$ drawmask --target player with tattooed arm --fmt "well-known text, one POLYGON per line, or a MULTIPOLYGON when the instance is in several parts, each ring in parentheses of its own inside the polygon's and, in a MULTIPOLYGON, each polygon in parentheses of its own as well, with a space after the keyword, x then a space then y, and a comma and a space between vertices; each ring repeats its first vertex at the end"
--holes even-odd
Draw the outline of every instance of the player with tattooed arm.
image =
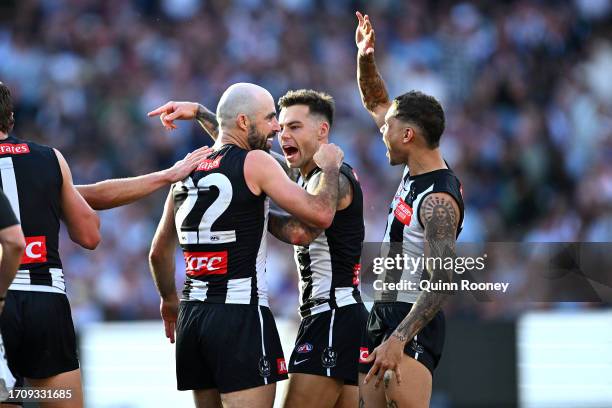
POLYGON ((312 192, 305 191, 288 178, 278 163, 268 154, 273 138, 280 129, 272 96, 264 89, 254 84, 234 84, 225 91, 217 107, 219 133, 214 152, 187 178, 173 186, 151 248, 150 262, 153 275, 162 299, 161 310, 166 327, 166 335, 173 341, 176 326, 177 383, 180 390, 193 389, 197 407, 272 407, 276 382, 287 378, 287 369, 273 317, 268 306, 265 267, 269 198, 312 228, 325 229, 332 224, 338 201, 339 177, 343 154, 335 145, 323 144, 312 158, 323 174, 312 192), (187 277, 180 306, 174 285, 174 250, 177 236, 185 257, 187 277))
MULTIPOLYGON (((364 236, 363 197, 360 185, 354 170, 344 162, 340 169, 337 211, 331 226, 327 229, 313 228, 293 216, 281 211, 271 210, 268 229, 275 237, 294 246, 296 264, 300 279, 300 313, 302 320, 288 368, 291 375, 284 405, 288 407, 355 407, 358 403, 358 362, 361 334, 367 320, 367 312, 361 300, 359 288, 360 258, 364 236)), ((279 143, 285 156, 279 156, 288 170, 298 170, 297 183, 307 191, 314 192, 323 173, 314 160, 314 155, 321 144, 328 143, 335 105, 332 96, 312 90, 288 91, 279 101, 280 110, 280 124, 279 143)), ((218 129, 217 117, 205 107, 191 102, 170 102, 152 112, 152 116, 160 113, 163 125, 170 129, 175 128, 174 119, 195 120, 216 140, 218 129)))
MULTIPOLYGON (((389 209, 381 256, 393 257, 401 251, 410 257, 455 258, 455 241, 462 228, 464 210, 460 182, 441 156, 439 145, 445 122, 443 109, 434 97, 415 91, 411 91, 390 100, 384 83, 377 69, 374 58, 375 34, 369 17, 357 12, 356 44, 358 49, 358 66, 357 77, 363 104, 373 117, 382 134, 390 164, 406 166, 403 176, 389 209)), ((444 341, 444 319, 441 308, 452 293, 436 291, 418 291, 384 291, 377 293, 363 339, 360 372, 360 405, 367 407, 429 407, 433 372, 439 361, 444 341), (384 387, 378 387, 384 378, 384 387)), ((417 271, 387 269, 382 276, 384 282, 412 281, 417 284, 423 279, 445 283, 453 281, 454 270, 443 268, 449 263, 432 262, 433 268, 421 268, 417 271)))

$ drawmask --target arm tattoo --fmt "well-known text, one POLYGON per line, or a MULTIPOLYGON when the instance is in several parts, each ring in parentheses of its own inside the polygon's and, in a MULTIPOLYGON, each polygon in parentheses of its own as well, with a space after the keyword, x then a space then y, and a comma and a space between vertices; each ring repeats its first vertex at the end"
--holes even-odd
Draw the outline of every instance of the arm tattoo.
POLYGON ((219 125, 215 114, 205 107, 199 104, 198 109, 196 116, 196 120, 205 131, 210 135, 212 139, 216 141, 219 131, 219 125))
POLYGON ((286 213, 274 210, 269 210, 268 231, 278 239, 284 242, 294 245, 307 245, 319 236, 322 230, 311 227, 303 223, 293 216, 286 213))
POLYGON ((339 192, 339 169, 335 168, 329 170, 323 171, 315 175, 309 183, 308 192, 315 195, 312 199, 312 205, 320 212, 336 211, 337 207, 339 192), (311 182, 314 187, 312 192, 310 188, 311 182))
POLYGON ((389 103, 389 96, 384 82, 377 68, 373 53, 368 55, 358 55, 358 63, 357 76, 362 102, 368 111, 373 112, 377 106, 389 103))
MULTIPOLYGON (((306 245, 313 241, 320 235, 323 230, 311 227, 305 224, 295 217, 286 213, 274 210, 270 210, 269 214, 268 231, 278 239, 284 242, 296 245, 306 245)), ((339 187, 338 202, 351 193, 351 186, 349 181, 344 175, 340 174, 339 179, 339 187)), ((316 194, 316 190, 320 182, 321 173, 317 173, 308 181, 307 191, 312 194, 316 194)))
MULTIPOLYGON (((429 251, 429 258, 437 259, 456 258, 455 249, 458 214, 452 204, 452 198, 446 194, 433 194, 426 197, 421 206, 419 215, 425 226, 425 236, 429 251)), ((438 290, 422 292, 408 314, 394 332, 406 340, 414 337, 438 312, 446 300, 452 295, 452 291, 438 290)), ((429 271, 431 282, 447 284, 452 282, 454 271, 450 269, 443 269, 447 262, 432 262, 434 269, 429 271)), ((429 265, 426 257, 426 265, 429 265)))

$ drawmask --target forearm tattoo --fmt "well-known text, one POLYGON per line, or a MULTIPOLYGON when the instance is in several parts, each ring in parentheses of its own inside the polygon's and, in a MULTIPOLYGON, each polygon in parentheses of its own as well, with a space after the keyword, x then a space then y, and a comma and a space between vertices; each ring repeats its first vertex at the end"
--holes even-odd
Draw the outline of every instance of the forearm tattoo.
POLYGON ((198 108, 196 116, 196 120, 205 131, 215 140, 217 139, 219 131, 219 125, 215 114, 208 109, 202 105, 198 105, 198 108))
POLYGON ((357 77, 362 100, 364 105, 368 111, 373 112, 378 105, 389 103, 389 96, 384 82, 377 68, 373 53, 366 55, 358 54, 358 64, 357 77))

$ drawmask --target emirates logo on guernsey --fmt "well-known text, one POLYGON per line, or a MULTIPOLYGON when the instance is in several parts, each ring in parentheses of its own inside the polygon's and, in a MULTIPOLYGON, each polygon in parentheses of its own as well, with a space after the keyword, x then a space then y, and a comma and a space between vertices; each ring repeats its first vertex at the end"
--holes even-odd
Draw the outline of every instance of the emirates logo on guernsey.
POLYGON ((410 223, 413 212, 413 210, 400 196, 398 203, 394 212, 395 217, 404 225, 409 225, 410 223))
POLYGON ((28 145, 24 143, 20 144, 16 144, 4 143, 5 144, 0 144, 0 155, 9 154, 25 154, 30 153, 30 150, 28 145))

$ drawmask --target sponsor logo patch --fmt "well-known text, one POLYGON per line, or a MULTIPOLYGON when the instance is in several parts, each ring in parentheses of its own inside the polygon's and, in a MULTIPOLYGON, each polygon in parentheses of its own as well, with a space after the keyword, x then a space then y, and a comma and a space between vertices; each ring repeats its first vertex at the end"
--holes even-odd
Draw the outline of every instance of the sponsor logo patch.
POLYGON ((352 282, 353 286, 358 286, 360 282, 360 278, 359 277, 361 269, 361 264, 359 263, 360 264, 355 264, 353 268, 353 278, 352 282))
POLYGON ((227 251, 213 252, 189 252, 184 252, 184 257, 186 265, 186 274, 190 277, 195 277, 209 275, 222 275, 227 274, 227 258, 228 256, 227 251))
POLYGON ((395 217, 402 223, 405 225, 409 225, 410 223, 413 212, 413 210, 400 196, 398 203, 394 212, 395 217))
POLYGON ((46 236, 35 236, 33 237, 25 237, 26 244, 24 252, 22 256, 21 263, 22 264, 42 263, 47 261, 46 236))
POLYGON ((313 349, 313 348, 312 344, 308 343, 303 343, 296 348, 296 352, 302 354, 308 353, 312 351, 313 349))
POLYGON ((24 143, 20 144, 16 144, 4 143, 0 145, 0 155, 7 154, 25 154, 30 153, 30 150, 28 145, 24 143))
POLYGON ((366 363, 365 359, 368 358, 369 354, 369 352, 368 348, 364 347, 360 347, 359 362, 360 363, 366 363))
POLYGON ((209 171, 217 168, 220 166, 220 162, 223 156, 220 156, 214 159, 206 159, 201 162, 200 163, 196 169, 196 171, 209 171))
POLYGON ((286 363, 284 358, 278 358, 277 361, 277 371, 279 375, 286 374, 288 372, 286 363))

